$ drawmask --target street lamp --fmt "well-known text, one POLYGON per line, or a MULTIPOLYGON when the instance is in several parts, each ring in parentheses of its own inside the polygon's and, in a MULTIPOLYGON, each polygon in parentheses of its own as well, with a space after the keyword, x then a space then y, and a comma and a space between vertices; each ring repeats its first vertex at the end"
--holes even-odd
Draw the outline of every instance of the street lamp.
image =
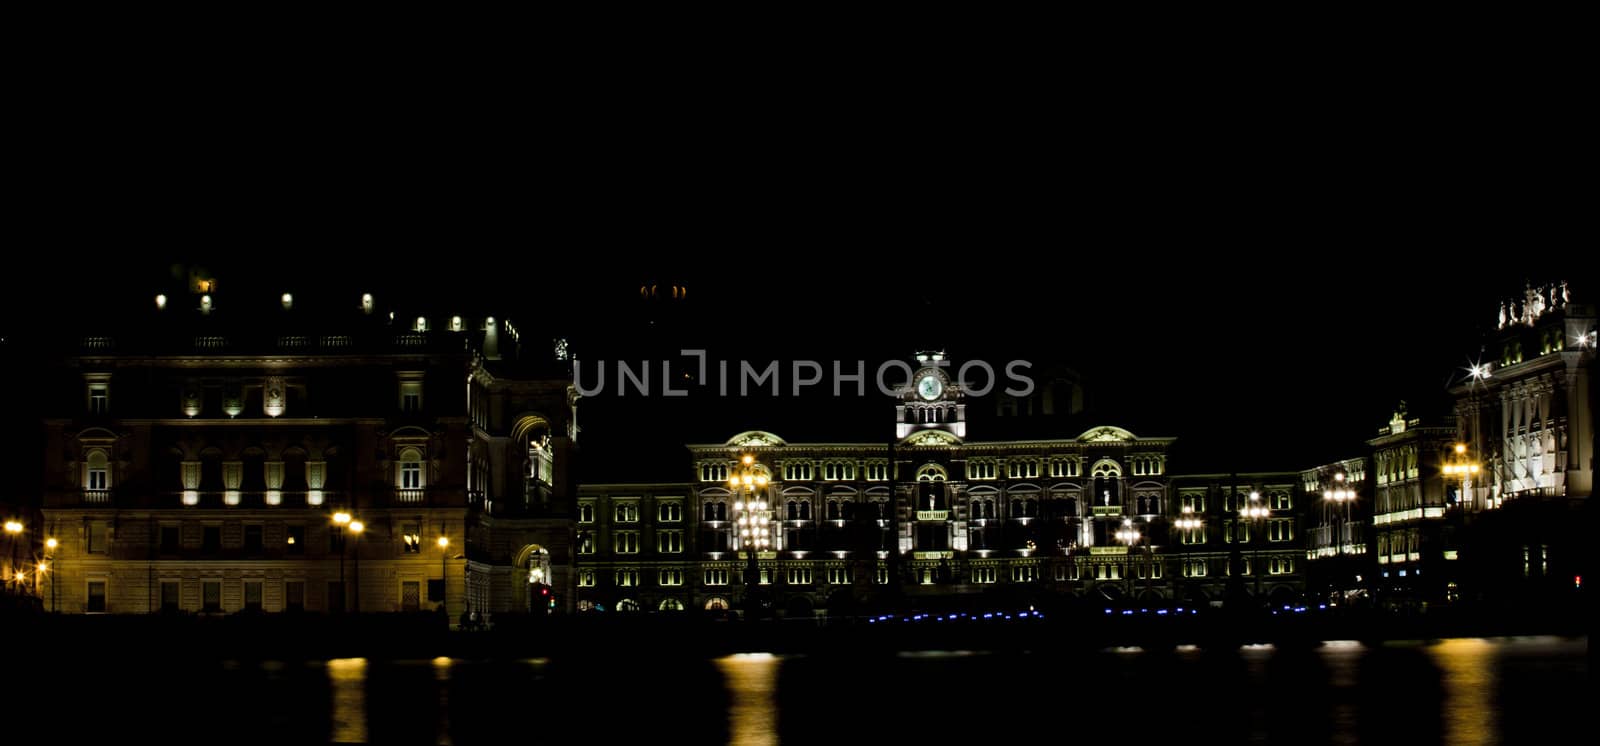
POLYGON ((770 547, 771 507, 765 491, 769 480, 764 468, 756 464, 753 455, 745 454, 729 479, 735 495, 734 510, 740 548, 746 552, 747 562, 744 593, 747 618, 754 619, 758 599, 754 589, 759 583, 758 552, 770 547))
POLYGON ((1347 478, 1346 473, 1340 472, 1333 475, 1335 487, 1324 491, 1324 498, 1336 505, 1342 505, 1343 509, 1339 531, 1332 539, 1338 543, 1335 554, 1344 554, 1346 545, 1354 543, 1344 534, 1349 531, 1350 517, 1350 506, 1357 498, 1357 492, 1345 486, 1347 478))
POLYGON ((448 580, 447 567, 448 549, 450 542, 448 537, 442 535, 437 538, 436 544, 441 550, 441 591, 440 608, 445 610, 446 616, 446 623, 448 627, 448 611, 447 607, 448 591, 448 580))
POLYGON ((1195 512, 1192 506, 1185 505, 1181 510, 1181 517, 1174 522, 1175 527, 1179 529, 1182 533, 1179 540, 1181 545, 1182 561, 1183 565, 1180 569, 1180 576, 1186 578, 1189 570, 1187 566, 1188 556, 1188 544, 1193 532, 1203 527, 1204 522, 1201 518, 1195 517, 1195 512))
MULTIPOLYGON (((4 530, 7 534, 10 552, 10 566, 13 570, 18 566, 17 551, 17 541, 24 528, 21 522, 14 520, 7 520, 4 525, 4 530)), ((16 581, 20 591, 21 572, 16 572, 16 581)), ((12 579, 8 574, 5 578, 9 589, 12 579)))
MULTIPOLYGON (((1453 454, 1448 457, 1441 469, 1443 474, 1449 477, 1459 477, 1461 481, 1461 489, 1457 501, 1458 505, 1469 500, 1475 504, 1475 500, 1471 496, 1471 478, 1480 472, 1480 467, 1478 463, 1471 460, 1467 453, 1467 445, 1458 442, 1453 448, 1453 454)), ((1497 501, 1491 501, 1485 504, 1488 508, 1498 507, 1497 501)))
MULTIPOLYGON (((54 551, 58 548, 59 544, 58 540, 53 537, 48 537, 45 542, 46 552, 45 558, 49 563, 53 563, 54 559, 54 551)), ((57 609, 57 582, 52 574, 50 579, 51 593, 51 612, 54 613, 57 609)))
POLYGON ((332 517, 333 522, 337 527, 340 536, 339 549, 340 571, 340 603, 339 612, 344 612, 348 604, 349 595, 346 586, 346 580, 344 564, 345 556, 345 531, 352 519, 348 512, 338 511, 332 517))
POLYGON ((360 578, 359 561, 359 540, 364 528, 364 523, 359 520, 349 520, 347 529, 356 536, 354 555, 354 612, 360 614, 359 582, 360 578))
MULTIPOLYGON (((1131 519, 1124 518, 1120 528, 1116 531, 1114 535, 1116 539, 1126 544, 1128 548, 1127 556, 1131 562, 1135 560, 1132 555, 1133 547, 1141 536, 1131 519)), ((1129 578, 1131 584, 1132 578, 1129 578)))
POLYGON ((1261 567, 1259 563, 1259 529, 1262 519, 1270 515, 1270 510, 1260 504, 1260 492, 1252 490, 1249 495, 1250 501, 1248 506, 1240 509, 1239 516, 1251 520, 1250 541, 1252 548, 1251 574, 1255 577, 1255 594, 1257 603, 1260 603, 1261 581, 1261 567))

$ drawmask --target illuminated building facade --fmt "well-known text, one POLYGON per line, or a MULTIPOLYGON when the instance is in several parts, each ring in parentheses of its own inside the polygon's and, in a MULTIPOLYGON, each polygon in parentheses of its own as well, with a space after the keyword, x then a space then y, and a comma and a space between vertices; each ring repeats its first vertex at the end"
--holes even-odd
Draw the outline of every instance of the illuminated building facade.
POLYGON ((1305 550, 1300 531, 1298 479, 1296 473, 1174 476, 1168 472, 1169 438, 1144 437, 1106 425, 1064 438, 985 442, 969 436, 965 394, 933 354, 898 393, 893 443, 791 443, 769 432, 743 432, 721 443, 689 445, 690 481, 678 483, 583 485, 577 502, 579 609, 666 611, 742 609, 748 574, 773 608, 792 615, 849 613, 892 590, 914 604, 1089 601, 1223 600, 1230 593, 1281 598, 1299 595, 1305 550), (748 544, 760 541, 756 573, 747 573, 748 544))
POLYGON ((1501 305, 1495 330, 1486 336, 1484 351, 1490 358, 1477 361, 1452 389, 1457 423, 1455 438, 1463 446, 1460 461, 1469 471, 1448 474, 1458 493, 1461 518, 1461 560, 1471 584, 1460 589, 1471 596, 1514 602, 1522 598, 1574 595, 1581 584, 1588 497, 1592 494, 1594 467, 1594 383, 1591 373, 1596 348, 1596 318, 1593 306, 1572 303, 1566 283, 1527 290, 1521 298, 1501 305))
POLYGON ((52 539, 53 572, 39 590, 42 607, 70 613, 442 612, 454 622, 467 605, 486 611, 530 608, 529 576, 558 587, 570 581, 571 538, 573 401, 563 360, 523 355, 515 326, 492 317, 409 315, 380 310, 371 295, 350 296, 348 307, 313 313, 288 294, 270 308, 230 309, 215 291, 161 295, 146 315, 128 314, 63 351, 44 398, 43 518, 33 535, 52 539))

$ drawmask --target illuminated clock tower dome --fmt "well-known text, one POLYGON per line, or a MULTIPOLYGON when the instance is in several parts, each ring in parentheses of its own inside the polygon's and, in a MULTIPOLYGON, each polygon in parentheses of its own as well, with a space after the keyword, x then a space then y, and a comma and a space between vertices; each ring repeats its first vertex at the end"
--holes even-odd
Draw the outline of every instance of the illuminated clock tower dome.
POLYGON ((966 437, 965 407, 964 394, 949 372, 948 362, 942 351, 926 351, 916 354, 917 367, 914 371, 909 385, 901 387, 897 393, 900 401, 896 408, 896 438, 903 440, 910 438, 919 443, 957 443, 966 437))

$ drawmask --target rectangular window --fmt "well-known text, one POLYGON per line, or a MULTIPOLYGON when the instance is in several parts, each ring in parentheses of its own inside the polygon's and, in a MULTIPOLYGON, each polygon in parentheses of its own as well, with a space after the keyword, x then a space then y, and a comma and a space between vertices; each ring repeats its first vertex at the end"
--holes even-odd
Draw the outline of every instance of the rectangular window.
POLYGON ((621 502, 614 506, 614 520, 619 523, 635 523, 639 521, 639 507, 637 502, 621 502))
POLYGON ((444 579, 427 579, 427 592, 429 601, 435 603, 444 603, 446 589, 444 579))
POLYGON ((284 611, 304 611, 305 585, 303 581, 289 581, 285 583, 285 596, 284 611))
POLYGON ((109 389, 108 384, 102 383, 89 384, 89 413, 94 414, 105 414, 109 412, 109 389))
POLYGON ((595 554, 595 534, 591 531, 583 531, 578 533, 578 553, 581 555, 595 554))
POLYGON ((420 461, 406 461, 401 463, 401 489, 422 489, 422 465, 420 461))
POLYGON ((244 606, 244 610, 249 611, 261 611, 263 607, 262 598, 262 583, 258 581, 248 581, 243 584, 244 606))
POLYGON ((420 592, 421 590, 419 581, 403 581, 401 592, 401 607, 403 612, 415 612, 420 610, 420 592))
POLYGON ((1206 560, 1190 560, 1185 563, 1184 575, 1187 577, 1203 577, 1207 575, 1206 560))
POLYGON ((105 612, 107 608, 106 581, 101 580, 92 580, 88 582, 86 612, 97 613, 105 612))
POLYGON ((579 503, 578 510, 578 523, 593 523, 595 519, 595 506, 593 502, 584 501, 579 503))
POLYGON ((1014 479, 1021 478, 1036 478, 1038 475, 1038 461, 1030 459, 1013 459, 1008 461, 1008 471, 1009 477, 1014 479))
POLYGON ((160 525, 159 551, 163 554, 177 554, 180 550, 180 527, 176 525, 160 525))
POLYGON ((973 583, 978 584, 991 584, 997 582, 998 575, 996 566, 978 566, 972 568, 971 574, 973 583))
POLYGON ((1202 526, 1197 528, 1183 530, 1181 536, 1183 544, 1190 545, 1202 545, 1206 543, 1207 539, 1205 527, 1202 526))
POLYGON ((614 581, 616 586, 621 587, 637 587, 640 583, 638 570, 617 570, 614 575, 614 581))
POLYGON ((788 568, 786 575, 786 582, 791 585, 808 585, 812 583, 812 570, 809 568, 788 568))
POLYGON ((1184 512, 1193 513, 1205 513, 1205 499, 1204 495, 1195 494, 1181 495, 1181 507, 1184 512))
POLYGON ((661 553, 675 554, 683 552, 683 531, 671 530, 669 531, 661 531, 657 533, 657 550, 661 553))
POLYGON ((888 467, 886 462, 869 462, 866 466, 866 479, 869 481, 888 481, 888 467))
POLYGON ((796 462, 790 461, 784 463, 783 469, 785 481, 810 481, 812 478, 812 464, 809 462, 796 462))
POLYGON ((247 554, 259 555, 263 550, 263 533, 264 527, 259 524, 248 524, 244 526, 244 549, 247 554))
POLYGON ((105 553, 107 549, 107 524, 102 521, 90 521, 88 525, 88 544, 87 549, 88 553, 105 553))
POLYGON ((658 522, 671 523, 682 522, 682 502, 672 501, 670 502, 663 502, 658 504, 658 514, 657 518, 658 522))
POLYGON ((578 574, 578 587, 596 587, 596 574, 594 570, 580 570, 578 574))
POLYGON ((995 462, 984 460, 974 460, 968 462, 967 467, 969 479, 978 480, 995 479, 995 462))
POLYGON ((1291 508, 1291 498, 1289 494, 1285 492, 1275 492, 1269 496, 1270 508, 1274 510, 1287 510, 1291 508))
POLYGON ((173 580, 162 580, 160 586, 160 609, 165 612, 177 612, 180 607, 180 598, 179 594, 180 586, 179 581, 173 580))
POLYGON ((828 584, 837 585, 846 585, 852 583, 851 573, 849 568, 837 567, 831 567, 827 569, 828 584))
POLYGON ((887 585, 889 582, 889 572, 887 566, 879 564, 875 569, 874 578, 874 583, 878 585, 887 585))
POLYGON ((305 527, 300 525, 291 525, 286 527, 286 543, 285 548, 286 554, 293 555, 300 555, 304 554, 305 546, 305 527))
POLYGON ((202 527, 202 551, 207 554, 214 554, 219 552, 221 548, 221 541, 222 531, 221 526, 210 525, 202 527))
POLYGON ((1269 528, 1269 540, 1275 542, 1289 541, 1292 537, 1292 531, 1293 519, 1279 519, 1271 521, 1269 528))
POLYGON ((708 569, 703 571, 703 584, 709 586, 725 586, 729 584, 729 578, 730 574, 727 569, 708 569))
POLYGON ((413 413, 420 412, 422 408, 422 382, 402 382, 400 386, 401 408, 402 412, 413 413))
POLYGON ((1032 582, 1037 580, 1037 565, 1013 565, 1011 568, 1011 578, 1012 582, 1032 582))
POLYGON ((824 479, 831 481, 849 481, 855 479, 855 464, 846 462, 830 462, 824 465, 824 479))
POLYGON ((681 569, 660 569, 658 572, 658 585, 663 586, 681 586, 683 583, 683 573, 681 569))
POLYGON ((634 554, 639 552, 639 532, 635 531, 621 531, 614 534, 614 544, 613 549, 616 553, 623 554, 634 554))
POLYGON ((221 602, 221 582, 217 580, 207 580, 202 582, 202 611, 209 612, 218 612, 222 611, 221 602))
POLYGON ((700 470, 700 475, 701 481, 708 482, 722 482, 728 479, 727 465, 719 463, 706 463, 701 465, 700 470))
POLYGON ((402 524, 401 531, 402 553, 420 553, 422 549, 422 540, 420 526, 420 522, 408 522, 402 524))

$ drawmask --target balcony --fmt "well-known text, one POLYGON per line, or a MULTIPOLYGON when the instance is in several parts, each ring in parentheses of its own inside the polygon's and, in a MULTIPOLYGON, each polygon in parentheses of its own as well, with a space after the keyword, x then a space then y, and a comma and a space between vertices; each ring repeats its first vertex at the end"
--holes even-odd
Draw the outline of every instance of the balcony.
POLYGON ((1123 513, 1121 505, 1097 505, 1092 507, 1092 515, 1095 517, 1120 517, 1123 513))
POLYGON ((426 502, 426 489, 395 489, 395 504, 415 504, 419 505, 426 502))
POLYGON ((109 490, 84 490, 82 494, 82 500, 85 505, 111 505, 111 494, 109 490))
POLYGON ((1093 546, 1089 548, 1091 555, 1126 555, 1129 547, 1121 545, 1112 545, 1110 546, 1093 546))
POLYGON ((943 521, 948 520, 949 514, 949 510, 920 510, 916 512, 916 517, 918 521, 943 521))

